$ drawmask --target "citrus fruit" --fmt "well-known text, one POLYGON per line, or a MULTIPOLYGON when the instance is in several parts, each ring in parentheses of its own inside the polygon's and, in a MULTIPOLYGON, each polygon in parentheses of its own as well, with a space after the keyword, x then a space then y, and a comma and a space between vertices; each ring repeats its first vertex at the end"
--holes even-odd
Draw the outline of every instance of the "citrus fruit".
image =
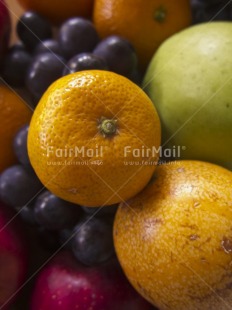
POLYGON ((231 74, 232 60, 231 56, 232 52, 232 37, 231 39, 232 26, 232 22, 212 22, 191 27, 173 36, 164 42, 155 55, 150 64, 144 80, 144 84, 145 90, 154 103, 159 113, 162 125, 163 143, 168 149, 175 145, 185 146, 186 150, 180 154, 183 159, 192 159, 209 161, 226 167, 232 169, 232 145, 231 141, 232 123, 232 83, 231 74))
POLYGON ((59 23, 70 17, 76 16, 91 17, 93 4, 93 0, 68 0, 64 1, 58 0, 60 1, 48 0, 50 1, 42 0, 17 0, 26 10, 33 10, 52 21, 52 22, 59 23))
POLYGON ((158 149, 160 142, 160 121, 154 106, 143 90, 126 78, 112 72, 89 70, 68 75, 54 82, 44 94, 34 112, 29 130, 28 143, 29 156, 33 167, 43 184, 56 195, 68 201, 87 206, 97 206, 113 204, 131 197, 140 191, 147 183, 154 172, 159 153, 158 149))
POLYGON ((31 117, 32 113, 20 97, 11 90, 5 86, 0 85, 0 108, 1 112, 0 117, 0 121, 1 125, 0 130, 0 143, 1 147, 0 158, 0 172, 15 162, 16 160, 13 150, 13 140, 16 133, 22 126, 29 122, 31 117))
POLYGON ((178 161, 165 164, 158 167, 150 184, 139 194, 130 200, 127 205, 122 203, 117 211, 114 226, 114 238, 117 255, 126 275, 138 292, 160 309, 183 310, 210 309, 228 309, 232 302, 231 284, 232 280, 231 266, 232 252, 232 232, 231 228, 232 218, 232 173, 228 170, 210 163, 195 161, 178 161))
POLYGON ((171 1, 169 0, 145 0, 147 1, 139 0, 95 0, 93 19, 98 32, 101 37, 105 37, 112 34, 120 35, 128 39, 134 46, 138 54, 140 64, 144 67, 148 64, 158 46, 168 37, 174 33, 188 26, 191 22, 191 16, 190 1, 186 0, 171 1))

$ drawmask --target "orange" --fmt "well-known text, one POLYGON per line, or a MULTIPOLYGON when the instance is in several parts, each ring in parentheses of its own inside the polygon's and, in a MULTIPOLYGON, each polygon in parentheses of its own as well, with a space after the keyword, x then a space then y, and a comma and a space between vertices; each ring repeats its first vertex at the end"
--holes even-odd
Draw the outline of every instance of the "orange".
POLYGON ((52 21, 52 22, 59 23, 63 22, 66 19, 75 16, 91 17, 92 13, 93 5, 93 0, 37 0, 17 0, 26 10, 33 10, 37 12, 52 21))
POLYGON ((101 0, 95 0, 93 19, 98 32, 101 37, 105 37, 114 34, 120 35, 128 39, 132 43, 136 50, 139 58, 140 65, 143 69, 147 66, 155 51, 164 40, 173 34, 190 25, 191 21, 191 15, 190 0, 178 0, 174 1, 168 0, 101 0))
POLYGON ((146 94, 136 85, 126 78, 112 72, 92 70, 76 73, 63 77, 50 86, 35 109, 30 126, 28 140, 29 155, 32 165, 41 181, 51 192, 64 199, 82 205, 91 206, 110 205, 128 199, 140 191, 148 182, 154 171, 158 157, 158 148, 160 144, 160 121, 154 106, 146 94), (149 154, 143 154, 142 150, 151 150, 155 148, 154 152, 149 154))
POLYGON ((232 224, 232 172, 214 164, 197 161, 178 161, 159 166, 156 170, 151 183, 139 194, 128 202, 120 205, 116 215, 114 226, 114 237, 116 252, 126 275, 137 291, 160 309, 181 310, 189 310, 202 309, 206 310, 229 309, 232 303, 232 292, 231 288, 232 278, 232 224))
POLYGON ((13 139, 17 131, 25 124, 29 123, 32 113, 23 100, 16 94, 11 90, 5 86, 0 85, 0 108, 1 112, 0 117, 0 143, 1 147, 0 158, 0 172, 11 165, 17 161, 13 152, 13 146, 12 148, 13 139))

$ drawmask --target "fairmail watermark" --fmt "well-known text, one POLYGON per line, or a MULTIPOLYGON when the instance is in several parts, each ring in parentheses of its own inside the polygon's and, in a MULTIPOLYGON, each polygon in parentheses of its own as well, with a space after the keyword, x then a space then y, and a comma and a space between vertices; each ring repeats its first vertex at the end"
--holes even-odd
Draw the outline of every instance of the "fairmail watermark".
MULTIPOLYGON (((77 165, 81 166, 86 165, 104 165, 104 158, 112 155, 112 149, 109 153, 109 147, 97 145, 91 148, 84 146, 78 147, 80 146, 72 147, 56 148, 52 146, 47 146, 47 165, 77 165)), ((136 148, 129 146, 124 146, 121 150, 117 150, 119 153, 124 165, 157 165, 158 158, 175 159, 181 158, 181 154, 186 150, 186 146, 173 146, 170 148, 156 147, 154 146, 150 148, 143 146, 136 148)))

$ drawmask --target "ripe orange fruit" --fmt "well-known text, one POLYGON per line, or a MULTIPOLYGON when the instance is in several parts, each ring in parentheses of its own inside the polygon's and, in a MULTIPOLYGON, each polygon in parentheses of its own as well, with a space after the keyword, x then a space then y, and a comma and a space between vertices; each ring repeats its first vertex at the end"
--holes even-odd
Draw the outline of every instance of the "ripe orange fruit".
POLYGON ((143 154, 142 149, 150 150, 155 147, 157 151, 160 144, 160 121, 154 106, 143 90, 126 78, 112 72, 92 70, 75 73, 58 80, 46 91, 34 112, 30 126, 28 140, 29 155, 32 165, 41 181, 51 192, 64 199, 81 205, 92 206, 110 205, 129 198, 136 194, 147 184, 155 169, 155 165, 158 159, 158 152, 143 154))
POLYGON ((228 309, 232 301, 232 292, 231 288, 232 278, 231 266, 232 252, 232 172, 221 167, 209 163, 197 161, 179 161, 159 166, 155 171, 154 178, 144 190, 126 204, 121 204, 117 212, 114 225, 114 242, 117 255, 127 277, 138 292, 160 309, 185 310, 205 309, 207 310, 228 309))
POLYGON ((32 113, 29 108, 28 108, 20 97, 11 90, 5 86, 0 85, 0 108, 1 112, 0 117, 0 143, 1 147, 0 158, 0 173, 6 168, 13 164, 16 160, 15 156, 13 152, 13 146, 12 148, 13 139, 17 131, 25 124, 29 123, 32 113))
POLYGON ((164 40, 176 32, 190 25, 191 21, 191 15, 190 0, 179 0, 175 1, 165 0, 126 0, 95 0, 93 19, 98 32, 101 37, 105 37, 114 34, 120 35, 128 39, 134 46, 138 55, 140 64, 144 68, 147 66, 155 51, 164 40))
POLYGON ((93 5, 93 0, 64 0, 66 1, 60 0, 57 1, 53 0, 17 0, 26 10, 33 10, 37 12, 52 21, 52 22, 59 23, 70 17, 76 16, 91 17, 92 13, 93 5))

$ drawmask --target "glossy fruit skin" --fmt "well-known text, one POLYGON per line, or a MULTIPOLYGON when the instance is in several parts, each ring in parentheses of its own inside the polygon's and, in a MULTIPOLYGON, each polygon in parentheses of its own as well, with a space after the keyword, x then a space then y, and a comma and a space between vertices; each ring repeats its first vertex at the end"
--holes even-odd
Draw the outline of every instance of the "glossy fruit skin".
POLYGON ((31 110, 27 107, 25 102, 15 93, 4 85, 1 85, 0 88, 0 107, 1 111, 0 118, 1 125, 0 130, 0 143, 2 150, 0 153, 0 172, 1 172, 12 164, 16 162, 16 158, 14 154, 12 145, 14 137, 18 130, 24 125, 29 122, 32 114, 31 110))
POLYGON ((24 206, 31 202, 38 193, 42 188, 42 185, 38 179, 35 174, 29 172, 20 165, 14 165, 2 172, 0 176, 0 197, 3 202, 15 208, 19 208, 24 206))
POLYGON ((93 52, 96 55, 105 59, 110 71, 112 71, 125 76, 129 76, 136 68, 137 64, 137 57, 135 51, 129 42, 125 39, 121 37, 117 36, 110 36, 103 40, 96 46, 93 52))
POLYGON ((17 32, 18 36, 27 48, 30 51, 34 50, 35 47, 42 41, 46 39, 51 38, 52 34, 52 29, 50 24, 45 18, 41 16, 37 13, 32 11, 26 11, 20 18, 17 24, 17 32))
POLYGON ((190 25, 191 21, 191 15, 190 2, 186 0, 171 1, 167 0, 160 1, 154 0, 148 0, 145 2, 142 0, 129 0, 125 2, 124 0, 96 0, 95 2, 93 18, 96 28, 101 38, 104 38, 110 35, 118 35, 128 39, 135 48, 139 61, 140 67, 144 69, 148 64, 154 53, 160 44, 168 37, 186 27, 190 25), (162 22, 154 18, 159 10, 166 12, 166 16, 162 22))
POLYGON ((73 253, 77 260, 85 265, 89 266, 93 266, 101 264, 105 262, 111 258, 114 253, 113 239, 112 230, 112 225, 109 220, 96 218, 91 218, 85 217, 74 229, 74 236, 71 241, 72 245, 72 249, 73 253))
POLYGON ((200 309, 227 309, 232 299, 230 284, 232 279, 231 272, 232 235, 231 231, 232 211, 231 203, 232 195, 231 189, 232 181, 232 173, 224 168, 209 163, 197 161, 178 161, 157 167, 153 180, 139 195, 130 200, 129 205, 121 204, 116 215, 114 226, 114 243, 119 260, 126 275, 136 290, 160 309, 182 310, 187 309, 191 310, 200 309))
POLYGON ((152 154, 148 165, 143 165, 144 158, 141 152, 140 157, 134 158, 130 152, 126 155, 126 161, 135 161, 140 167, 133 165, 125 165, 125 147, 141 149, 144 144, 149 148, 155 146, 157 150, 160 143, 160 125, 158 116, 152 103, 141 89, 126 78, 111 72, 94 70, 87 70, 66 76, 53 83, 44 95, 36 108, 29 128, 28 143, 29 157, 34 168, 42 183, 46 184, 49 190, 62 199, 85 206, 111 205, 121 200, 128 199, 142 189, 148 182, 156 167, 158 153, 152 154), (116 120, 120 129, 108 137, 99 132, 102 121, 102 117, 116 120), (58 158, 56 154, 58 148, 65 148, 64 142, 68 140, 67 150, 84 147, 92 150, 94 156, 91 160, 87 151, 66 157, 65 152, 58 158), (87 162, 92 168, 87 168, 82 162, 87 162), (61 166, 65 166, 59 174, 61 166), (96 145, 102 147, 97 149, 96 145), (59 104, 56 104, 58 98, 59 104))
POLYGON ((17 48, 13 47, 12 50, 8 51, 7 55, 4 57, 2 71, 2 75, 5 81, 10 85, 14 87, 20 87, 24 86, 26 74, 32 59, 31 55, 27 52, 27 50, 22 47, 21 48, 17 48))
POLYGON ((135 292, 127 281, 116 261, 110 262, 101 266, 95 267, 86 267, 78 263, 74 258, 70 252, 65 251, 60 253, 42 270, 37 279, 32 297, 30 310, 45 310, 56 309, 65 310, 78 308, 84 310, 92 308, 92 310, 150 310, 154 308, 143 299, 135 292))
POLYGON ((20 209, 19 216, 22 220, 22 221, 28 225, 36 227, 38 225, 35 219, 34 212, 34 211, 31 205, 27 205, 20 209))
POLYGON ((52 0, 48 1, 34 0, 17 0, 25 9, 33 10, 48 18, 51 22, 56 23, 60 23, 71 17, 76 16, 91 17, 92 13, 93 4, 93 0, 76 0, 56 1, 52 0))
POLYGON ((27 270, 28 264, 28 254, 26 242, 26 237, 22 230, 21 223, 16 219, 10 223, 9 222, 15 214, 11 210, 0 202, 0 268, 0 283, 1 287, 0 302, 0 307, 4 310, 9 309, 10 304, 15 300, 16 294, 17 289, 22 285, 26 277, 27 270))
POLYGON ((62 76, 63 69, 65 65, 66 60, 58 55, 54 54, 47 52, 49 53, 38 54, 32 62, 28 70, 26 80, 26 84, 27 88, 33 96, 38 103, 43 94, 52 83, 56 80, 62 76))
POLYGON ((27 147, 27 143, 28 131, 29 125, 24 125, 17 133, 14 138, 13 143, 14 152, 20 164, 22 164, 25 168, 32 169, 29 158, 28 153, 27 147))
POLYGON ((2 59, 6 52, 9 44, 10 35, 11 31, 11 24, 9 12, 7 8, 4 0, 0 2, 0 64, 2 61, 2 59))
POLYGON ((231 114, 232 112, 232 82, 230 78, 230 66, 232 66, 231 56, 232 52, 232 42, 231 38, 232 24, 228 22, 213 22, 197 25, 177 34, 165 42, 160 48, 152 60, 145 76, 143 83, 146 92, 152 100, 158 111, 161 119, 162 127, 162 139, 166 148, 171 148, 174 146, 184 146, 187 148, 181 152, 181 159, 194 159, 212 162, 226 167, 232 169, 232 146, 231 142, 232 122, 231 114), (175 53, 175 59, 171 60, 175 53), (155 71, 160 73, 154 75, 155 71))
POLYGON ((59 230, 67 228, 75 225, 78 220, 80 212, 79 206, 65 201, 57 197, 48 191, 46 191, 39 195, 35 202, 34 206, 34 210, 35 218, 38 223, 45 228, 49 230, 59 230))
POLYGON ((58 36, 58 41, 67 59, 71 58, 78 54, 85 52, 92 52, 99 40, 98 35, 95 28, 93 23, 86 19, 79 17, 75 17, 69 19, 62 24, 59 31, 58 36))
POLYGON ((79 71, 88 70, 95 70, 93 69, 100 70, 107 70, 108 68, 105 59, 91 53, 82 53, 77 55, 72 58, 67 62, 65 67, 63 73, 64 76, 68 74, 74 73, 79 71))
POLYGON ((57 40, 52 39, 48 39, 39 43, 36 47, 33 54, 34 56, 45 53, 53 53, 60 56, 64 57, 63 52, 57 40))

